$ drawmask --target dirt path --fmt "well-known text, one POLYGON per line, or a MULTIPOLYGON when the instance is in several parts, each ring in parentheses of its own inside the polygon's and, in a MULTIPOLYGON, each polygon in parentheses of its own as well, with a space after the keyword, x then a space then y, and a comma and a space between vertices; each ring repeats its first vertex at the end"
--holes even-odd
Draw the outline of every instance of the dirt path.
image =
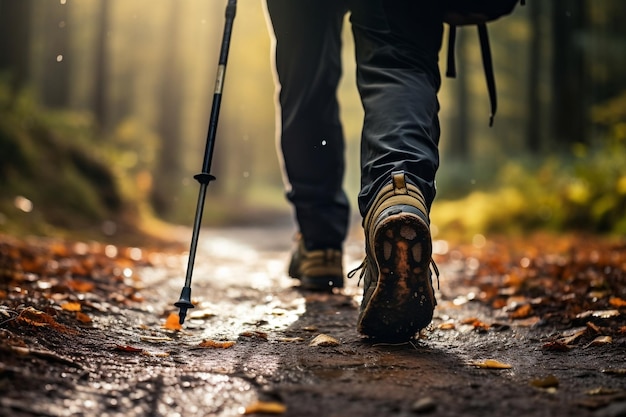
MULTIPOLYGON (((597 262, 604 276, 616 277, 612 287, 598 281, 583 288, 575 279, 559 294, 539 276, 529 278, 520 271, 532 269, 543 274, 564 262, 543 256, 529 261, 535 269, 511 267, 495 275, 505 265, 519 265, 519 259, 508 259, 499 246, 480 241, 468 249, 451 249, 443 242, 436 243, 442 275, 435 320, 416 342, 398 345, 373 344, 357 336, 355 325, 361 291, 354 278, 340 294, 301 293, 284 272, 290 249, 291 227, 203 230, 194 276, 192 297, 196 305, 181 331, 169 329, 165 323, 180 292, 186 263, 184 257, 117 248, 117 254, 106 253, 108 247, 96 245, 69 249, 47 243, 37 250, 31 244, 4 238, 0 268, 0 416, 231 416, 253 411, 291 416, 530 416, 583 416, 614 417, 626 415, 626 309, 618 301, 626 298, 624 276, 626 262, 623 248, 613 246, 615 263, 597 262), (331 346, 310 346, 320 333, 336 341, 331 346), (16 273, 15 257, 31 262, 16 273), (573 301, 591 299, 587 304, 573 301)), ((363 252, 358 232, 346 245, 346 270, 359 265, 363 252)), ((590 269, 580 258, 581 272, 590 269)))

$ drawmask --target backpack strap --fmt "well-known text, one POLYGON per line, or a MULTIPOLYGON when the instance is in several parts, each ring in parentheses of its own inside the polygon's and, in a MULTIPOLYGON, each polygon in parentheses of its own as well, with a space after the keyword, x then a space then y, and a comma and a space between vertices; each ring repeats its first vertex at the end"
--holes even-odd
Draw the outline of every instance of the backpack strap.
POLYGON ((489 40, 486 24, 477 24, 480 45, 485 76, 487 86, 491 105, 491 112, 489 120, 489 126, 492 127, 497 108, 497 100, 495 80, 489 40))
MULTIPOLYGON (((477 25, 483 65, 488 92, 490 100, 491 110, 489 120, 489 126, 492 127, 497 109, 497 99, 495 79, 492 60, 488 33, 486 24, 482 23, 477 25)), ((456 78, 455 47, 457 26, 449 23, 449 29, 446 76, 450 78, 456 78)))
POLYGON ((454 51, 455 47, 456 33, 457 26, 450 24, 449 27, 448 38, 447 63, 447 67, 446 76, 450 78, 455 78, 456 76, 455 56, 454 51))

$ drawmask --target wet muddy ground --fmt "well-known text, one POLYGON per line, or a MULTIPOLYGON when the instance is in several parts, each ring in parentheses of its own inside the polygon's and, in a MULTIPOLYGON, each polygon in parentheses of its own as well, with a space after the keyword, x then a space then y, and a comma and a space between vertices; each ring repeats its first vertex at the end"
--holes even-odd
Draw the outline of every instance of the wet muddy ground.
MULTIPOLYGON (((508 242, 477 237, 470 243, 456 247, 444 241, 435 241, 435 257, 441 270, 439 302, 432 325, 413 342, 395 345, 375 343, 362 338, 354 331, 362 289, 353 278, 343 291, 332 294, 301 292, 284 271, 291 246, 292 226, 203 230, 194 273, 192 298, 195 304, 182 329, 176 329, 174 302, 179 298, 186 266, 185 254, 108 246, 97 243, 61 243, 0 238, 0 416, 222 416, 272 414, 291 416, 581 416, 614 417, 626 415, 626 305, 626 245, 597 241, 598 249, 589 251, 589 239, 579 253, 557 239, 508 242)), ((344 248, 346 271, 359 265, 363 255, 362 238, 357 230, 344 248)))

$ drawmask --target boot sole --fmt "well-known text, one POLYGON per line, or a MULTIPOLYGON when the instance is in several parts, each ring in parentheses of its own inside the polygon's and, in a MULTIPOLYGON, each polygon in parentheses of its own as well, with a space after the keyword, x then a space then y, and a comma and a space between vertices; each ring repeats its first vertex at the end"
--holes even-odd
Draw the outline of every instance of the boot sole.
POLYGON ((381 339, 406 341, 415 336, 417 332, 428 325, 432 319, 435 301, 429 270, 432 250, 429 228, 426 223, 416 215, 405 213, 399 213, 386 218, 377 225, 373 241, 374 243, 373 253, 378 272, 377 285, 361 314, 358 326, 360 332, 365 335, 381 339))

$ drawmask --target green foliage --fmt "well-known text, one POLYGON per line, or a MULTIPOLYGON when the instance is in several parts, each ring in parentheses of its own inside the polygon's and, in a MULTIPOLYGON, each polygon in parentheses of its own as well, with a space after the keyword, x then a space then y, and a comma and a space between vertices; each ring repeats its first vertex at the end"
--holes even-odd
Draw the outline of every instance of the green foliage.
POLYGON ((92 120, 88 115, 74 112, 53 112, 39 108, 28 91, 16 95, 4 84, 0 85, 0 174, 4 180, 0 184, 0 228, 12 232, 51 233, 59 229, 77 230, 87 227, 99 226, 103 221, 121 216, 124 205, 117 183, 110 169, 97 150, 92 120))
POLYGON ((433 221, 441 229, 464 233, 491 232, 524 232, 537 229, 548 229, 556 231, 586 231, 604 233, 626 234, 626 138, 625 129, 618 129, 600 146, 592 147, 576 145, 570 154, 547 158, 540 162, 526 161, 519 159, 509 161, 498 171, 488 191, 475 191, 460 200, 436 202, 433 209, 433 221))

